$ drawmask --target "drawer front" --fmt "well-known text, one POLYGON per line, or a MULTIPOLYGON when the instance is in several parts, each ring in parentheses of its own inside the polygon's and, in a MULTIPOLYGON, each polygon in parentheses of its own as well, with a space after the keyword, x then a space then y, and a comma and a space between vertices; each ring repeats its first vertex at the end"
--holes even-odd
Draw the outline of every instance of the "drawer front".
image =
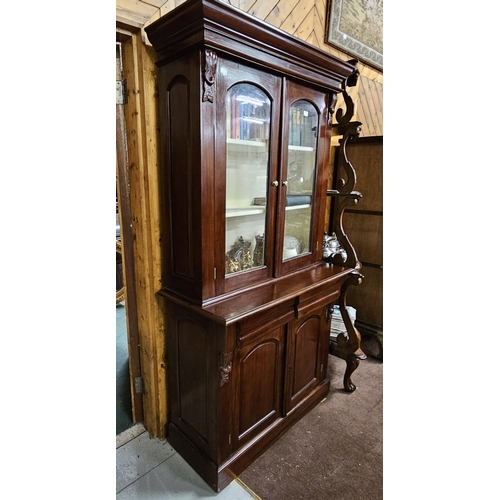
POLYGON ((296 302, 295 308, 296 318, 300 319, 306 316, 312 312, 336 301, 340 296, 341 282, 335 283, 337 284, 322 287, 310 293, 299 296, 296 302))
POLYGON ((274 328, 287 323, 293 319, 295 315, 294 308, 294 301, 291 300, 287 302, 262 312, 257 312, 250 317, 243 320, 237 323, 236 332, 236 342, 238 349, 254 342, 264 335, 270 330, 274 328))

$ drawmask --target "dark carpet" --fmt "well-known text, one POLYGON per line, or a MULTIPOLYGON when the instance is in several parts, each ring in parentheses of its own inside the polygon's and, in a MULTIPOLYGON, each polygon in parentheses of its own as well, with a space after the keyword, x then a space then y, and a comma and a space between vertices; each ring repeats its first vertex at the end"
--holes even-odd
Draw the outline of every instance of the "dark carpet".
POLYGON ((330 391, 326 399, 293 426, 260 457, 238 477, 263 500, 365 500, 378 500, 383 498, 382 418, 383 414, 383 363, 379 360, 369 357, 361 362, 351 378, 357 389, 351 394, 343 390, 344 360, 329 355, 330 391))

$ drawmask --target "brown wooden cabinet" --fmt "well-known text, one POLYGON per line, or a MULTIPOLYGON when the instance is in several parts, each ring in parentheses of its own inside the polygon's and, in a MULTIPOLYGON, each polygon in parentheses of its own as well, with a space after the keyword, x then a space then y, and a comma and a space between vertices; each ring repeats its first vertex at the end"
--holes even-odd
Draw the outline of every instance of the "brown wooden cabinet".
MULTIPOLYGON (((327 395, 330 383, 327 372, 331 307, 339 301, 344 309, 345 290, 357 275, 358 265, 352 248, 345 263, 328 264, 322 260, 323 229, 327 202, 328 169, 333 117, 337 94, 345 92, 346 80, 356 72, 355 63, 342 61, 239 10, 213 0, 189 0, 145 29, 158 54, 162 192, 162 235, 164 246, 162 287, 159 293, 166 301, 168 392, 169 411, 167 433, 170 442, 215 491, 219 491, 240 473, 286 429, 327 395)), ((353 354, 357 340, 355 332, 348 343, 353 354)))

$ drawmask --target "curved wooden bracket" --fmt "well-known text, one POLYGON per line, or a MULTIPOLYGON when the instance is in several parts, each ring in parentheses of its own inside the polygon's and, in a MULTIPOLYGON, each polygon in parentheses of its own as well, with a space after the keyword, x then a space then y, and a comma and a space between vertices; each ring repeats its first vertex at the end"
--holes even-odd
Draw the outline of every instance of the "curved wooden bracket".
POLYGON ((356 184, 356 174, 353 166, 347 158, 346 149, 346 144, 349 139, 354 137, 358 137, 360 132, 360 122, 353 122, 342 127, 344 134, 341 140, 337 164, 337 189, 326 193, 333 196, 330 225, 330 232, 335 232, 341 247, 347 252, 347 258, 345 261, 340 253, 334 256, 333 263, 337 265, 344 265, 356 269, 360 269, 361 265, 358 260, 356 252, 345 232, 343 225, 343 217, 345 208, 352 205, 356 205, 362 197, 361 193, 354 191, 356 184))
MULTIPOLYGON (((338 109, 335 116, 338 123, 343 125, 348 124, 354 115, 355 106, 353 101, 350 95, 348 95, 346 87, 353 87, 357 85, 359 75, 359 71, 356 67, 346 81, 342 82, 342 95, 343 95, 346 107, 345 111, 341 108, 338 109)), ((357 64, 358 60, 352 60, 348 62, 350 63, 357 64)))
POLYGON ((367 358, 361 348, 361 336, 351 319, 346 308, 346 299, 347 291, 350 286, 357 286, 362 283, 363 277, 359 272, 353 272, 345 281, 342 286, 339 301, 339 307, 344 324, 346 328, 346 332, 337 336, 337 347, 332 349, 332 354, 345 360, 347 364, 343 382, 345 391, 352 392, 357 388, 352 382, 351 377, 352 373, 356 370, 359 365, 360 360, 367 358))
POLYGON ((353 285, 357 286, 362 283, 363 277, 359 272, 353 272, 345 281, 342 286, 339 301, 339 307, 344 324, 347 330, 344 335, 338 337, 338 343, 339 347, 348 353, 355 353, 360 347, 360 343, 361 337, 358 331, 353 324, 346 308, 346 297, 348 288, 353 285))
MULTIPOLYGON (((349 77, 342 84, 342 91, 346 107, 345 113, 340 107, 337 111, 336 116, 338 123, 331 126, 336 134, 343 136, 340 140, 336 166, 337 172, 336 177, 337 179, 335 189, 327 191, 327 195, 332 197, 329 230, 330 234, 335 233, 341 247, 345 250, 345 254, 339 253, 334 256, 331 262, 336 265, 348 266, 358 271, 361 267, 356 252, 345 232, 343 226, 343 215, 346 207, 357 204, 362 197, 361 193, 354 191, 356 184, 356 173, 354 167, 347 158, 346 145, 349 140, 359 137, 361 122, 354 121, 350 122, 354 113, 354 104, 352 99, 348 94, 346 88, 355 86, 359 76, 359 72, 356 67, 349 77)), ((357 64, 357 60, 353 60, 349 63, 357 64)))

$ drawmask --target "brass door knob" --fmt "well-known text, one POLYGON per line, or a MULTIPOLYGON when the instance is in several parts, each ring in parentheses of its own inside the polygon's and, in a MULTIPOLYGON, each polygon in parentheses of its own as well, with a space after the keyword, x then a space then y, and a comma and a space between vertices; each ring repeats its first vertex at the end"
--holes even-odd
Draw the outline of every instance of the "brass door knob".
POLYGON ((287 186, 288 185, 288 181, 283 181, 283 186, 287 186))
POLYGON ((279 183, 276 179, 275 181, 272 181, 272 185, 276 187, 280 184, 279 183))

